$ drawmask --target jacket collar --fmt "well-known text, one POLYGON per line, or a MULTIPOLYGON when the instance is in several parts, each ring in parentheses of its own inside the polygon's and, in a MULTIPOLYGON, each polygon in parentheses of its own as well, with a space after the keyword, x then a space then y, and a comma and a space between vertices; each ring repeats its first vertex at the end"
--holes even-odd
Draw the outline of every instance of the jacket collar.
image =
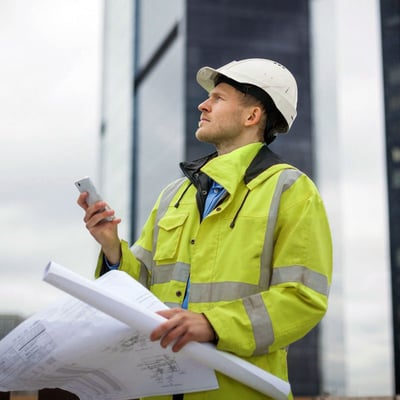
POLYGON ((264 145, 257 154, 252 161, 246 171, 244 177, 244 181, 246 185, 255 178, 257 177, 263 172, 274 165, 286 163, 281 157, 272 151, 265 145, 264 145))
POLYGON ((193 161, 183 162, 179 164, 184 173, 197 188, 198 186, 199 175, 203 172, 210 177, 219 183, 230 193, 233 189, 232 184, 235 186, 242 178, 246 185, 251 181, 273 165, 285 163, 285 161, 272 151, 265 145, 258 144, 251 144, 222 156, 217 157, 217 153, 215 152, 193 161), (257 154, 253 157, 254 152, 257 154))
POLYGON ((192 161, 185 161, 180 163, 180 167, 184 174, 194 183, 195 178, 197 174, 199 174, 202 167, 209 161, 214 158, 218 156, 217 152, 213 152, 213 153, 192 161))

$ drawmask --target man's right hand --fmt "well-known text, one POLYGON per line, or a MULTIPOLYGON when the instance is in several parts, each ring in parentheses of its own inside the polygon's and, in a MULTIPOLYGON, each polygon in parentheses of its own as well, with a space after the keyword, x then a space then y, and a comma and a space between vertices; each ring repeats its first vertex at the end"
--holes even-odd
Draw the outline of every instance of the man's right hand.
POLYGON ((121 254, 120 240, 118 236, 118 225, 122 220, 119 218, 115 218, 110 221, 104 219, 113 215, 114 217, 115 211, 108 208, 106 210, 107 203, 100 201, 88 207, 86 200, 88 196, 88 192, 83 192, 79 197, 77 201, 78 205, 85 211, 84 221, 88 230, 95 239, 102 247, 103 252, 110 264, 116 264, 120 262, 121 254))

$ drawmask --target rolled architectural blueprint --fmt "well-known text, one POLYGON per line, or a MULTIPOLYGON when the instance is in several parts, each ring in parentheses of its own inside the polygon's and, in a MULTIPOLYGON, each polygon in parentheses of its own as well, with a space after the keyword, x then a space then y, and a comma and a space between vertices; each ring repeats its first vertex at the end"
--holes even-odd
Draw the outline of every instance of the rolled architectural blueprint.
MULTIPOLYGON (((149 335, 151 331, 165 319, 154 312, 167 307, 149 291, 124 272, 116 270, 108 272, 109 277, 123 274, 125 280, 129 279, 132 287, 130 293, 135 293, 135 297, 131 299, 122 296, 120 291, 114 289, 112 290, 105 285, 98 286, 95 281, 89 280, 51 261, 45 269, 43 280, 64 291, 84 302, 135 329, 141 330, 143 334, 149 335)), ((219 351, 212 344, 206 343, 190 342, 179 352, 188 356, 211 369, 216 370, 277 400, 286 400, 291 392, 289 383, 230 353, 219 351)))

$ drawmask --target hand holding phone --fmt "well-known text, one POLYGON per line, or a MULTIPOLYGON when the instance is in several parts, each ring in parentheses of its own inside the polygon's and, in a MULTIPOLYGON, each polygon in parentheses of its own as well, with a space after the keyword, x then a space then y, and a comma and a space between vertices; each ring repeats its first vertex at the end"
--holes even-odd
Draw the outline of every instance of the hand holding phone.
MULTIPOLYGON (((75 185, 81 194, 82 193, 87 192, 88 194, 86 201, 89 206, 99 201, 103 200, 92 181, 90 177, 87 176, 80 179, 75 182, 75 185)), ((106 218, 107 221, 111 221, 116 217, 112 216, 111 216, 106 218)), ((104 208, 109 210, 109 207, 104 208)))

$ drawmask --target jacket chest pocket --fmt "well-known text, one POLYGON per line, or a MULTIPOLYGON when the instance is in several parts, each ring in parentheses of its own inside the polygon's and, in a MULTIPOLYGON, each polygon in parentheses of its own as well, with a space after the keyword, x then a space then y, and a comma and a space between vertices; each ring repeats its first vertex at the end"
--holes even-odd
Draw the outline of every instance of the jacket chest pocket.
POLYGON ((178 251, 179 245, 181 241, 182 234, 185 222, 189 214, 176 214, 164 216, 158 223, 158 235, 156 245, 156 250, 153 258, 157 261, 166 260, 171 260, 176 258, 178 251))

